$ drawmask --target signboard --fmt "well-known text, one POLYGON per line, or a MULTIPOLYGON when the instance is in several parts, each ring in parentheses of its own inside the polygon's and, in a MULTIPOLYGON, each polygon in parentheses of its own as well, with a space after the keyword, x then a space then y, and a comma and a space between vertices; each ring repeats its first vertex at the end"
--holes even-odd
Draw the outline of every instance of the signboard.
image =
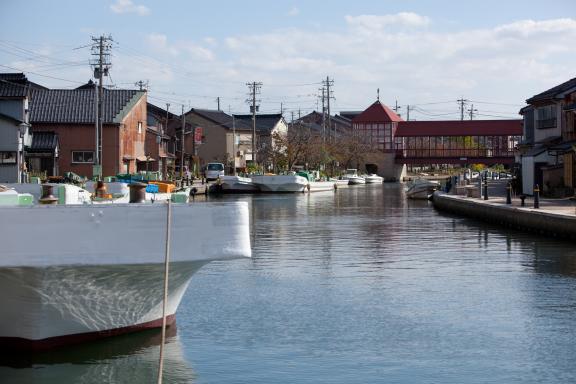
POLYGON ((102 174, 102 166, 100 165, 93 165, 93 177, 100 177, 102 174))
POLYGON ((202 138, 203 128, 201 127, 196 127, 194 132, 194 136, 195 144, 202 144, 202 138))

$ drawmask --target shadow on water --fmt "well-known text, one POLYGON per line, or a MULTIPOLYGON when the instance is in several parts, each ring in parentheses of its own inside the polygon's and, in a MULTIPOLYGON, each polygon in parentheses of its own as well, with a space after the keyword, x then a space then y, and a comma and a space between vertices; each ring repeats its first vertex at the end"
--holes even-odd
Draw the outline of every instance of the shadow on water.
POLYGON ((520 249, 525 258, 523 265, 531 268, 537 273, 555 274, 569 276, 576 276, 576 249, 573 242, 565 239, 561 239, 516 229, 506 228, 498 225, 460 216, 450 213, 436 211, 437 215, 451 222, 452 232, 465 231, 475 231, 479 244, 485 249, 496 245, 502 248, 505 243, 507 253, 511 253, 515 249, 520 249))
MULTIPOLYGON (((48 351, 10 354, 4 352, 0 357, 0 376, 2 382, 13 383, 155 383, 157 379, 161 338, 161 330, 153 329, 108 338, 96 341, 63 347, 48 351)), ((167 327, 167 337, 164 352, 164 382, 175 383, 190 383, 196 376, 184 357, 176 326, 167 327)))

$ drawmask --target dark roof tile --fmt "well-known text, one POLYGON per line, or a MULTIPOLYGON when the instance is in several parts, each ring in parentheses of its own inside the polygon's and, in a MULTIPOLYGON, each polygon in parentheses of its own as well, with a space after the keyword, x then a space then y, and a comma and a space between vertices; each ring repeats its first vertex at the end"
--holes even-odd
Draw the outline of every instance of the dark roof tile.
MULTIPOLYGON (((256 117, 256 128, 257 132, 262 133, 270 133, 282 118, 282 114, 257 114, 256 117)), ((251 127, 252 127, 252 114, 247 114, 245 115, 234 115, 236 119, 243 122, 251 127)))
POLYGON ((53 132, 45 132, 39 131, 41 132, 33 132, 31 145, 27 152, 31 152, 52 151, 57 147, 58 143, 58 135, 53 132))
POLYGON ((576 77, 561 84, 551 88, 532 97, 526 100, 526 104, 532 104, 536 102, 552 99, 558 95, 564 93, 572 88, 576 88, 576 77))
MULTIPOLYGON (((42 90, 32 89, 30 100, 30 121, 33 123, 70 123, 74 124, 89 123, 95 123, 96 109, 95 103, 96 97, 96 91, 92 89, 57 90, 42 90)), ((134 90, 115 90, 103 89, 103 122, 107 124, 114 123, 118 123, 117 118, 119 118, 124 109, 128 104, 137 100, 146 92, 134 90)))

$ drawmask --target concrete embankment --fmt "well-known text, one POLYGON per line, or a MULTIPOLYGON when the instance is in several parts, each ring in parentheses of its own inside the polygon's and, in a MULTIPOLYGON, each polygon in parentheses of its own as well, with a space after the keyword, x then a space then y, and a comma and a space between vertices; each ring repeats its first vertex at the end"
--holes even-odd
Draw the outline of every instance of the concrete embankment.
POLYGON ((464 216, 521 230, 525 230, 549 236, 559 237, 576 240, 576 216, 574 203, 569 201, 549 202, 542 205, 540 209, 533 208, 527 203, 526 207, 505 204, 505 199, 499 198, 484 200, 436 192, 433 197, 433 204, 436 209, 464 216))

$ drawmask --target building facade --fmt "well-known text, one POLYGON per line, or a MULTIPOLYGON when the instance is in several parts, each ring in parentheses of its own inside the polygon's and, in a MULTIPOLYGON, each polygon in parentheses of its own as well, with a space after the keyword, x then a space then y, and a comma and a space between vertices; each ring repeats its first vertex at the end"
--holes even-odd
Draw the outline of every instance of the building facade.
POLYGON ((9 183, 13 183, 25 181, 25 177, 27 173, 27 169, 25 165, 25 152, 30 146, 32 140, 29 129, 29 98, 30 86, 22 73, 15 73, 13 74, 0 74, 0 182, 9 183))
POLYGON ((406 167, 404 164, 397 164, 395 160, 396 149, 395 146, 395 135, 398 128, 398 123, 403 121, 397 114, 378 100, 361 113, 355 116, 352 120, 352 126, 353 132, 364 144, 369 146, 370 150, 366 157, 364 167, 368 172, 375 173, 383 177, 387 180, 399 180, 405 175, 406 167))
POLYGON ((576 77, 525 100, 528 105, 519 112, 523 117, 524 124, 522 141, 519 145, 522 169, 522 193, 532 195, 536 184, 544 194, 557 197, 572 195, 576 186, 576 158, 574 150, 576 143, 576 77))

